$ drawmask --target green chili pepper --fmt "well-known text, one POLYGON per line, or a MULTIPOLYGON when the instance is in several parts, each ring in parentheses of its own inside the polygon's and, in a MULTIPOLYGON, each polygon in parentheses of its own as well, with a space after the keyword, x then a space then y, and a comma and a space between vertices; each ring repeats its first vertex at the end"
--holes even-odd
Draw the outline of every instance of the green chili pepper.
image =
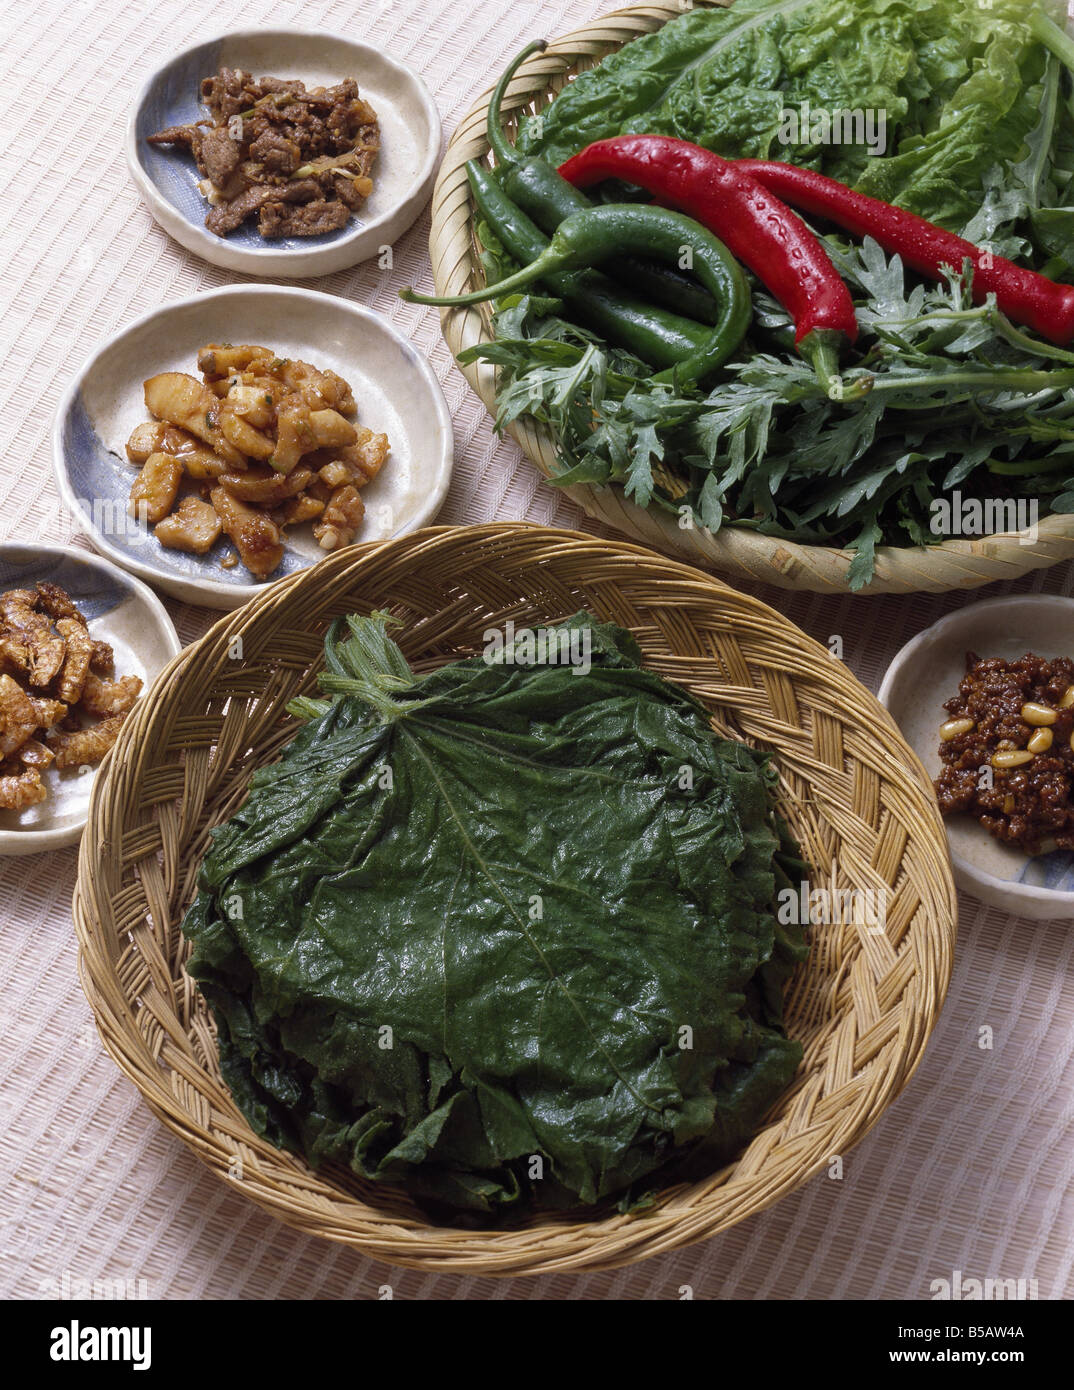
POLYGON ((537 279, 599 265, 624 250, 681 266, 687 259, 700 282, 720 304, 721 314, 702 347, 672 367, 656 375, 653 380, 683 383, 702 379, 729 358, 745 335, 752 314, 751 295, 744 272, 721 241, 685 215, 649 205, 604 205, 574 213, 561 224, 544 250, 524 269, 490 287, 455 297, 424 296, 405 289, 400 295, 411 302, 445 306, 466 306, 526 289, 537 279))
MULTIPOLYGON (((540 158, 522 158, 503 132, 500 108, 511 80, 526 57, 547 47, 543 39, 531 43, 515 57, 501 76, 493 92, 487 115, 487 139, 497 162, 496 175, 507 197, 534 220, 538 227, 550 235, 571 214, 596 205, 593 200, 562 177, 552 165, 540 158)), ((633 256, 616 256, 605 265, 604 272, 658 306, 708 325, 716 324, 720 310, 706 290, 676 268, 633 256)))
MULTIPOLYGON (((585 270, 541 276, 541 280, 548 292, 563 300, 576 320, 610 342, 633 353, 652 368, 670 368, 704 348, 711 331, 700 324, 652 306, 626 293, 597 271, 585 270)), ((466 167, 476 206, 509 255, 524 265, 535 260, 550 247, 550 241, 533 222, 507 198, 488 170, 472 160, 466 167)), ((499 286, 492 286, 489 298, 499 296, 499 286)))

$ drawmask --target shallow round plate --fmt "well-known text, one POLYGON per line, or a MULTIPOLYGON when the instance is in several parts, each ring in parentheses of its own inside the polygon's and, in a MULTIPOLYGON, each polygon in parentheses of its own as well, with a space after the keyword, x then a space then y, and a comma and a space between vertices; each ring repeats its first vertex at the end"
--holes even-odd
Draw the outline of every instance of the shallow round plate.
MULTIPOLYGON (((141 677, 144 692, 182 647, 175 629, 161 602, 144 584, 94 554, 68 546, 12 543, 0 543, 0 592, 14 588, 33 588, 38 581, 49 580, 65 589, 85 616, 92 636, 114 647, 116 674, 141 677)), ((48 768, 43 775, 49 799, 21 812, 0 810, 0 855, 21 855, 54 850, 76 843, 86 823, 91 789, 97 767, 86 770, 48 768)))
MULTIPOLYGON (((939 728, 945 717, 943 702, 955 695, 965 671, 966 652, 1015 660, 1030 651, 1047 659, 1074 655, 1074 599, 1048 595, 1019 595, 982 601, 948 615, 907 643, 895 657, 884 678, 879 697, 932 777, 940 773, 939 728)), ((970 816, 950 816, 946 822, 957 886, 987 904, 1035 920, 1074 917, 1074 854, 1057 850, 1034 858, 995 839, 970 816)))
POLYGON ((372 46, 334 35, 294 28, 235 31, 188 47, 169 59, 148 78, 135 101, 126 127, 125 146, 129 170, 154 219, 183 247, 215 265, 260 276, 311 277, 337 272, 376 254, 410 227, 429 199, 440 152, 441 128, 438 111, 421 77, 372 46), (251 220, 224 239, 208 231, 204 224, 209 205, 196 188, 200 178, 191 154, 175 147, 150 147, 146 137, 167 126, 190 123, 207 115, 199 97, 200 81, 225 65, 262 75, 302 80, 310 87, 353 77, 378 115, 381 145, 373 173, 374 191, 361 209, 340 230, 315 237, 264 241, 251 220))
MULTIPOLYGON (((221 561, 234 550, 225 536, 205 557, 164 549, 147 528, 128 517, 126 508, 135 472, 123 449, 134 426, 150 417, 144 403, 143 380, 159 372, 174 370, 197 376, 196 351, 209 342, 252 342, 339 372, 353 388, 360 424, 388 435, 392 451, 377 478, 362 491, 367 513, 355 541, 372 541, 402 535, 429 522, 442 504, 450 478, 453 454, 452 422, 440 386, 428 363, 394 328, 372 311, 339 298, 297 288, 253 285, 229 287, 163 306, 140 319, 95 350, 65 392, 58 409, 53 432, 54 465, 61 496, 96 548, 120 565, 178 598, 215 608, 235 608, 265 587, 240 564, 228 570, 221 561)), ((270 579, 278 579, 325 557, 308 524, 288 530, 284 560, 270 579)))

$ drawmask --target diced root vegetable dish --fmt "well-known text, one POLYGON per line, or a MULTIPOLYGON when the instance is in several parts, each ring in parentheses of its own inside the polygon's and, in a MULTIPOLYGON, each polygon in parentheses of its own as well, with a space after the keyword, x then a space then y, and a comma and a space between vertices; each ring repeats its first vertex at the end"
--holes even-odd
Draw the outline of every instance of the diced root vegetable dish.
MULTIPOLYGON (((333 551, 353 542, 364 519, 365 505, 359 491, 378 476, 391 448, 387 437, 356 422, 357 406, 350 385, 337 374, 297 359, 281 358, 268 346, 222 344, 205 345, 198 353, 199 378, 183 372, 163 372, 144 382, 145 404, 154 418, 136 426, 126 444, 127 459, 141 467, 130 493, 130 515, 150 525, 163 547, 206 556, 226 533, 244 567, 257 579, 269 578, 283 560, 287 528, 313 522, 313 535, 323 550, 333 551)), ((229 569, 238 561, 225 555, 223 562, 229 569)))

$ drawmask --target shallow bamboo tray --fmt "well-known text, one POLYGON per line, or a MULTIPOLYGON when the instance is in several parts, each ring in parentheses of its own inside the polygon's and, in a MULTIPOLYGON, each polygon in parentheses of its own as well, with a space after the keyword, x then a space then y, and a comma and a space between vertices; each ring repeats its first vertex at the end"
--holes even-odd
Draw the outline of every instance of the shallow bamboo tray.
MULTIPOLYGON (((679 529, 677 517, 637 507, 620 488, 579 485, 562 489, 584 511, 634 540, 701 566, 785 588, 847 594, 846 572, 853 558, 853 551, 799 544, 729 526, 715 534, 703 528, 679 529)), ((934 547, 877 548, 876 576, 862 594, 964 590, 1015 577, 1074 558, 1074 515, 1044 517, 1032 542, 1022 543, 1015 532, 947 542, 934 547)), ((430 253, 436 292, 444 296, 462 293, 485 284, 471 217, 472 209, 464 164, 471 159, 487 159, 490 150, 484 132, 491 86, 458 126, 448 146, 433 193, 430 253)), ((540 110, 577 74, 636 37, 656 29, 692 6, 687 0, 658 0, 651 4, 621 9, 558 39, 522 65, 511 84, 502 108, 510 130, 519 115, 540 110)), ((491 307, 483 305, 441 311, 442 332, 454 355, 492 337, 491 307)), ((547 478, 556 473, 556 445, 550 433, 526 418, 507 429, 527 456, 547 478)), ((459 368, 495 417, 495 370, 482 362, 459 368)))
POLYGON ((881 706, 828 652, 772 609, 687 566, 626 544, 515 523, 427 530, 387 543, 350 549, 273 586, 177 657, 134 709, 95 784, 74 899, 81 978, 106 1048, 162 1121, 212 1169, 293 1228, 356 1246, 370 1256, 428 1270, 506 1275, 615 1267, 713 1235, 789 1193, 868 1131, 915 1070, 940 1008, 951 969, 957 910, 943 828, 927 776, 881 706), (513 619, 518 627, 555 621, 583 607, 633 630, 650 666, 703 699, 719 732, 776 751, 782 782, 781 808, 815 870, 814 885, 888 892, 887 925, 879 934, 849 922, 814 929, 813 950, 789 987, 788 1028, 806 1047, 797 1080, 739 1160, 703 1182, 668 1189, 645 1215, 539 1219, 521 1229, 484 1232, 433 1226, 407 1200, 338 1171, 317 1173, 255 1136, 221 1082, 208 1007, 183 968, 189 952, 179 928, 211 830, 234 812, 256 767, 272 759, 297 726, 283 711, 289 698, 314 689, 325 629, 336 615, 387 608, 404 618, 402 647, 420 670, 482 649, 484 631, 513 619))

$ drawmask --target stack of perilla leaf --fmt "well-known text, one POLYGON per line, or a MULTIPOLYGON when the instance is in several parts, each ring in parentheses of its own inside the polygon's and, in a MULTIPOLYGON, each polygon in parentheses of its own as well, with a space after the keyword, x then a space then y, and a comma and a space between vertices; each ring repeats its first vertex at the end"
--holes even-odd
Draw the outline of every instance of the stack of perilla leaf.
POLYGON ((782 1030, 782 987, 806 948, 800 929, 776 922, 774 895, 803 870, 773 809, 775 775, 764 756, 713 735, 706 713, 689 695, 644 669, 630 634, 580 613, 564 626, 584 643, 584 664, 519 665, 517 647, 413 676, 380 614, 335 626, 326 643, 325 701, 299 700, 292 709, 307 721, 276 763, 256 772, 245 806, 215 833, 184 928, 196 947, 189 967, 216 1015, 223 1075, 252 1126, 276 1145, 300 1151, 314 1166, 335 1159, 373 1182, 398 1184, 446 1216, 589 1206, 615 1195, 631 1205, 658 1183, 709 1172, 741 1148, 792 1076, 802 1051, 782 1030))

